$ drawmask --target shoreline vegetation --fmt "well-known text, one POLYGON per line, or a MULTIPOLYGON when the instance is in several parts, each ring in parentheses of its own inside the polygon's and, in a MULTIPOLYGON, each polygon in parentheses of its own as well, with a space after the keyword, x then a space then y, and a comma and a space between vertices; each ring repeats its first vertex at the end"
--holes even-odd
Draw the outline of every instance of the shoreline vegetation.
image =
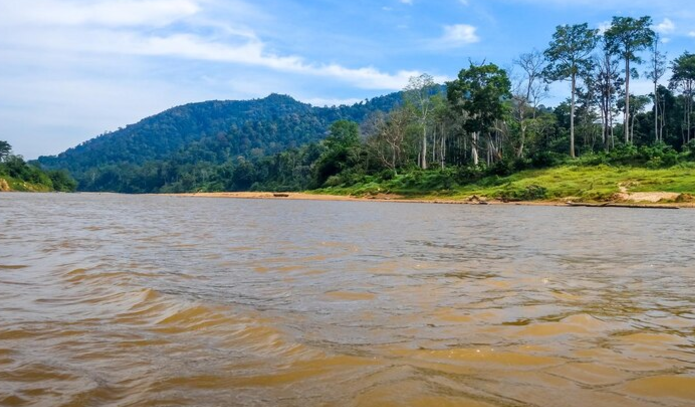
POLYGON ((66 170, 59 169, 53 170, 47 170, 26 162, 22 156, 13 154, 11 145, 7 141, 0 140, 0 192, 74 192, 77 188, 77 183, 66 170))
POLYGON ((648 208, 695 208, 695 197, 686 191, 693 190, 687 186, 692 181, 686 176, 694 176, 693 171, 629 169, 608 169, 599 167, 590 169, 595 174, 588 174, 580 169, 556 168, 544 171, 523 172, 515 175, 516 180, 503 179, 498 186, 471 185, 448 190, 426 191, 393 191, 374 185, 369 188, 330 188, 319 190, 296 192, 289 191, 203 192, 154 194, 161 196, 211 198, 256 199, 335 201, 446 204, 495 205, 560 206, 648 208), (638 180, 634 178, 627 180, 626 176, 634 176, 639 173, 642 177, 638 180), (558 173, 564 171, 575 175, 560 177, 558 173), (615 181, 621 179, 612 187, 606 184, 615 181), (581 190, 588 185, 592 186, 590 190, 581 190), (686 186, 680 185, 685 180, 686 186))
POLYGON ((221 192, 205 191, 164 194, 172 196, 255 199, 362 201, 456 204, 489 204, 565 206, 620 207, 695 208, 695 166, 685 164, 667 168, 652 168, 602 165, 566 165, 544 169, 519 171, 506 176, 490 175, 473 182, 456 184, 456 175, 445 171, 408 172, 386 180, 377 178, 348 187, 339 186, 299 192, 277 190, 273 191, 221 192))

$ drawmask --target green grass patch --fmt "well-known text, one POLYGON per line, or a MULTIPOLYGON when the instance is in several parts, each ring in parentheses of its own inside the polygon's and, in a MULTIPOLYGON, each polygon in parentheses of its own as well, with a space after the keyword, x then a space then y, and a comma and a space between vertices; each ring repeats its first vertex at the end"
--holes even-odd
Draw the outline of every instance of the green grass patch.
POLYGON ((605 165, 589 166, 568 165, 540 170, 526 170, 507 176, 488 176, 473 182, 460 181, 451 170, 434 170, 428 171, 414 170, 394 177, 385 181, 371 179, 366 183, 349 186, 343 185, 312 191, 318 193, 341 195, 368 196, 383 193, 397 194, 410 198, 432 198, 445 197, 453 199, 464 199, 473 195, 494 199, 513 201, 554 200, 569 198, 584 201, 606 201, 620 191, 619 185, 625 185, 630 192, 671 192, 687 194, 695 194, 695 164, 686 164, 664 169, 655 169, 640 167, 617 167, 605 165))

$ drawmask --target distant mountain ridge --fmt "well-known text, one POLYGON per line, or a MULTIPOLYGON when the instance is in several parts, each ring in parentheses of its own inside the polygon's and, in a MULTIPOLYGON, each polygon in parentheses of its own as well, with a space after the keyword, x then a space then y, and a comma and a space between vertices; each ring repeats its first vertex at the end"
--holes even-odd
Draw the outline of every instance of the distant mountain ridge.
POLYGON ((350 106, 316 107, 298 101, 287 95, 272 94, 265 98, 242 101, 208 101, 177 106, 115 131, 98 136, 55 156, 41 156, 37 161, 46 169, 67 169, 82 185, 97 169, 113 166, 139 166, 151 161, 166 160, 176 157, 196 157, 205 161, 220 163, 232 157, 243 157, 268 155, 323 139, 331 123, 342 119, 362 122, 370 114, 377 111, 388 111, 402 102, 402 94, 398 92, 364 101, 350 106))

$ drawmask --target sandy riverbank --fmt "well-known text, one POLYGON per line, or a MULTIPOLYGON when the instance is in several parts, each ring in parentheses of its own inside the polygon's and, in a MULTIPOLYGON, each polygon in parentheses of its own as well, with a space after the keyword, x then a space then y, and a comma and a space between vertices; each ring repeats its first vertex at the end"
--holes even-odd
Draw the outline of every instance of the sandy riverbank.
MULTIPOLYGON (((407 203, 446 204, 489 205, 514 205, 537 206, 567 206, 571 199, 548 201, 536 201, 504 202, 496 200, 482 199, 466 197, 462 198, 435 197, 431 198, 408 198, 398 195, 379 194, 375 196, 361 197, 338 195, 315 194, 298 192, 277 193, 267 192, 216 192, 212 193, 191 193, 169 194, 158 194, 173 197, 218 198, 245 199, 298 200, 327 201, 376 202, 407 203)), ((662 207, 695 208, 695 202, 675 203, 644 202, 627 199, 619 201, 594 204, 598 207, 627 206, 657 208, 662 207)), ((654 194, 649 198, 654 199, 654 194)))

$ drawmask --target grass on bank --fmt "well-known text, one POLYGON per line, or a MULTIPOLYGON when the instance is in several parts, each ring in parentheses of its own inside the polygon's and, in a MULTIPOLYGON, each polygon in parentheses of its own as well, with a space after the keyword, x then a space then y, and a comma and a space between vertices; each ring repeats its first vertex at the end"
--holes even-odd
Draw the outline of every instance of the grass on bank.
POLYGON ((6 191, 25 192, 50 192, 54 190, 52 186, 44 184, 38 184, 27 182, 20 180, 4 175, 0 175, 0 192, 6 191))
POLYGON ((508 176, 488 176, 469 183, 465 182, 465 177, 451 170, 413 171, 398 175, 386 180, 376 177, 364 177, 363 181, 352 186, 338 185, 310 192, 327 194, 365 196, 384 194, 394 194, 409 198, 430 199, 446 197, 452 199, 465 199, 473 195, 486 198, 513 201, 556 200, 571 198, 578 201, 598 202, 611 200, 613 195, 619 192, 619 185, 624 185, 631 192, 671 192, 685 194, 695 194, 695 163, 685 163, 670 168, 654 169, 639 167, 599 165, 593 166, 565 165, 553 168, 521 171, 508 176))

